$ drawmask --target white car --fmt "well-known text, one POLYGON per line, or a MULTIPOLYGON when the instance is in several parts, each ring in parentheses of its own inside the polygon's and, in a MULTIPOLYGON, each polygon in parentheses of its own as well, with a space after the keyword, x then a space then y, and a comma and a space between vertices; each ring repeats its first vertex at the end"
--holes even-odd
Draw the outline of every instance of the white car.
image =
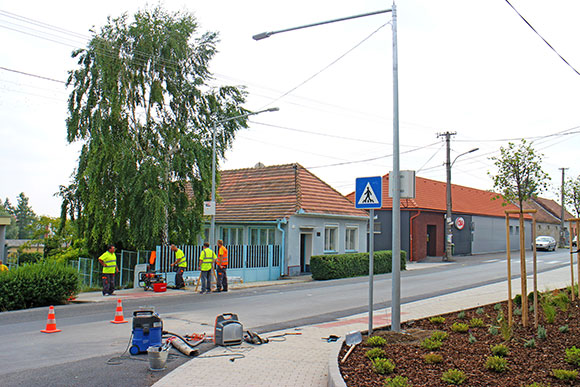
POLYGON ((535 241, 536 245, 536 249, 538 250, 542 250, 555 251, 556 249, 556 241, 553 237, 549 236, 538 236, 535 241))

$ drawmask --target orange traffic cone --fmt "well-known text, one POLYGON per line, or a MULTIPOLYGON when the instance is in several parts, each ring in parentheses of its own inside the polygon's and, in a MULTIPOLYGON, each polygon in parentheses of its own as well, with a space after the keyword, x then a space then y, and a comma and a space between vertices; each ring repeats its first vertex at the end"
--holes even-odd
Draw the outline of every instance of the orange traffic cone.
POLYGON ((47 321, 46 328, 45 330, 41 330, 41 332, 46 333, 52 333, 61 332, 61 330, 56 328, 54 306, 50 306, 49 309, 47 321))
POLYGON ((121 299, 118 299, 117 304, 114 320, 109 321, 116 324, 127 323, 128 323, 128 321, 124 319, 123 312, 122 303, 121 299))

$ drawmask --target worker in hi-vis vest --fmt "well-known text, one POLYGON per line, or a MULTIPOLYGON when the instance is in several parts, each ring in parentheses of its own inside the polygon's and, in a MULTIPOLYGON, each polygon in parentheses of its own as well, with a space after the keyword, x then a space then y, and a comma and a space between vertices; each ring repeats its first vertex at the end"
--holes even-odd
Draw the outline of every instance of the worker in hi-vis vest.
POLYGON ((202 288, 200 293, 202 294, 211 292, 211 274, 213 266, 213 262, 215 261, 216 257, 215 253, 209 248, 209 243, 205 242, 203 246, 203 250, 200 256, 199 260, 200 264, 202 288))
POLYGON ((228 290, 227 276, 228 256, 228 251, 223 244, 223 240, 217 240, 218 248, 218 253, 216 263, 216 268, 217 278, 216 282, 217 292, 221 292, 222 291, 227 292, 228 290))
POLYGON ((103 288, 102 292, 104 296, 110 295, 114 295, 115 285, 115 274, 119 272, 116 261, 115 249, 115 245, 109 245, 107 251, 101 255, 98 259, 99 263, 103 266, 102 275, 103 284, 103 288))
POLYGON ((170 265, 176 269, 175 284, 175 288, 178 289, 184 288, 185 286, 183 278, 183 274, 187 266, 186 258, 182 250, 177 248, 173 243, 170 247, 175 254, 176 261, 170 265))

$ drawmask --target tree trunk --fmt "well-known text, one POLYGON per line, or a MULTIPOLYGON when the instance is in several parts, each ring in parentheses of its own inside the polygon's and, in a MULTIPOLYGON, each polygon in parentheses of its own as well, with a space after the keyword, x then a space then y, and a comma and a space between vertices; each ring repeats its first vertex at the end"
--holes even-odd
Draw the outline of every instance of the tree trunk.
POLYGON ((522 315, 522 325, 527 328, 528 325, 528 308, 527 285, 526 260, 525 259, 525 237, 524 220, 523 213, 521 212, 519 213, 520 243, 520 251, 521 285, 521 293, 522 315))

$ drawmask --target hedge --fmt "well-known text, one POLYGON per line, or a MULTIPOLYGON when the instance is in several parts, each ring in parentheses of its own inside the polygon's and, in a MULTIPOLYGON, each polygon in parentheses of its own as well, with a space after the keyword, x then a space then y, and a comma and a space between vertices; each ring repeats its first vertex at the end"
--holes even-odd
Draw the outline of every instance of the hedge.
MULTIPOLYGON (((369 271, 369 253, 349 253, 347 254, 342 254, 322 255, 312 256, 310 262, 310 269, 314 280, 323 280, 362 276, 368 275, 369 271)), ((388 250, 374 252, 374 274, 390 273, 392 270, 392 251, 388 250)), ((400 259, 401 259, 400 267, 403 271, 406 266, 406 251, 401 251, 400 259)))
POLYGON ((19 267, 8 271, 0 272, 0 311, 14 310, 53 305, 66 303, 69 298, 77 294, 80 290, 80 281, 78 273, 74 268, 49 260, 33 264, 25 265, 19 267))

